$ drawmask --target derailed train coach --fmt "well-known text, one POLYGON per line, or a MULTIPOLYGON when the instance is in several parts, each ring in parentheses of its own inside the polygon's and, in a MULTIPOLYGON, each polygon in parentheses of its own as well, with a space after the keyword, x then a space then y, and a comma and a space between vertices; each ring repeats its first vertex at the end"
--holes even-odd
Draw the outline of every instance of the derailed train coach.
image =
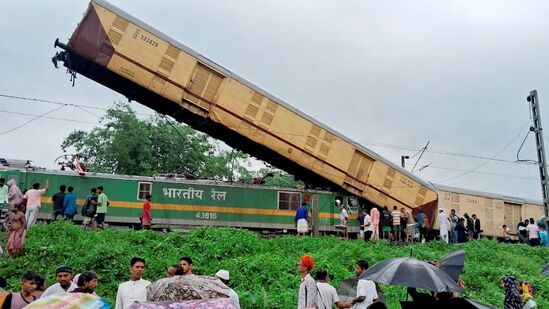
POLYGON ((417 211, 421 206, 433 220, 436 213, 437 197, 436 189, 432 185, 323 124, 205 57, 134 17, 104 1, 94 0, 90 4, 83 18, 67 43, 56 42, 56 46, 64 49, 53 57, 56 67, 59 61, 73 74, 79 73, 163 114, 168 115, 228 144, 265 161, 297 177, 315 188, 319 187, 358 196, 371 206, 395 205, 417 211))
MULTIPOLYGON (((59 191, 60 185, 72 186, 78 199, 78 210, 80 214, 82 206, 92 187, 103 186, 110 201, 106 220, 108 224, 128 227, 138 226, 146 194, 152 194, 152 206, 153 228, 158 229, 184 230, 196 226, 227 226, 244 228, 272 233, 295 232, 295 211, 304 201, 311 207, 310 224, 318 228, 319 233, 334 233, 339 222, 339 210, 334 200, 339 199, 345 202, 353 202, 344 195, 326 191, 306 190, 240 183, 219 182, 208 180, 189 180, 166 177, 125 176, 108 174, 90 173, 82 177, 68 171, 46 171, 0 170, 0 177, 16 180, 22 190, 31 188, 34 183, 39 183, 41 188, 49 180, 49 189, 42 198, 42 205, 38 219, 48 221, 52 212, 52 196, 59 191)), ((351 221, 351 229, 355 233, 358 228, 355 220, 351 221)), ((80 221, 83 217, 76 215, 75 220, 80 221)))

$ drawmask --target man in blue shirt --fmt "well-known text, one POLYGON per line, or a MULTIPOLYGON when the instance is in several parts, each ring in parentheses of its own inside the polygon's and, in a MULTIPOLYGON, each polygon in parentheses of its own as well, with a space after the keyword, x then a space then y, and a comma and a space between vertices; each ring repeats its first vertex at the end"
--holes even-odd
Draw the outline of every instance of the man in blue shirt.
POLYGON ((548 234, 547 230, 545 226, 540 226, 540 230, 539 234, 540 238, 540 242, 542 246, 549 247, 549 241, 548 234))
POLYGON ((68 192, 64 197, 63 207, 65 210, 64 215, 65 213, 65 219, 68 219, 73 220, 77 210, 76 200, 76 196, 73 192, 73 188, 74 187, 70 186, 67 188, 68 192))
POLYGON ((419 214, 417 216, 417 223, 419 227, 420 235, 419 241, 422 242, 422 239, 424 239, 426 235, 426 230, 427 229, 423 228, 423 222, 426 216, 423 209, 420 208, 419 210, 419 214))
POLYGON ((52 196, 53 209, 51 219, 51 221, 56 221, 59 215, 62 219, 63 218, 64 210, 63 206, 64 204, 64 199, 66 187, 66 185, 61 185, 59 188, 60 191, 56 193, 52 196))
POLYGON ((303 202, 300 207, 296 210, 295 218, 297 230, 297 237, 300 237, 301 235, 305 235, 308 231, 309 228, 307 218, 308 220, 308 216, 309 210, 306 202, 303 202))

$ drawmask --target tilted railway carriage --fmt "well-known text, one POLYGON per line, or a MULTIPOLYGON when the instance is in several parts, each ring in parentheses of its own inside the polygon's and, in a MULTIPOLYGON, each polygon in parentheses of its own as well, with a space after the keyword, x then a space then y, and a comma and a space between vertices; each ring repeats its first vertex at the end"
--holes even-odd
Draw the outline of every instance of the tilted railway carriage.
POLYGON ((104 1, 94 0, 90 4, 82 20, 66 45, 56 41, 56 46, 65 49, 54 57, 54 62, 61 61, 72 73, 79 73, 159 112, 170 116, 246 152, 294 175, 316 187, 330 188, 333 192, 341 190, 360 197, 376 205, 405 207, 415 210, 422 206, 432 216, 437 204, 437 193, 433 186, 307 115, 180 43, 104 1))
MULTIPOLYGON (((339 210, 335 205, 335 198, 345 199, 345 196, 326 191, 304 190, 257 185, 192 180, 175 180, 163 177, 120 176, 105 174, 89 174, 83 177, 67 171, 21 171, 17 170, 5 171, 0 170, 0 177, 17 180, 21 189, 29 188, 37 181, 43 187, 47 179, 50 183, 50 188, 42 199, 43 206, 39 214, 39 219, 49 219, 52 211, 51 196, 57 192, 60 185, 73 186, 78 200, 78 206, 81 206, 92 187, 103 186, 110 200, 106 223, 121 225, 138 225, 146 193, 153 195, 152 210, 153 222, 156 227, 164 227, 174 229, 184 229, 191 226, 225 226, 240 227, 257 230, 281 231, 286 230, 291 232, 295 230, 294 212, 303 201, 307 201, 318 219, 315 223, 321 232, 328 233, 335 232, 335 225, 339 224, 339 210)), ((357 229, 356 219, 351 221, 353 232, 357 229)))

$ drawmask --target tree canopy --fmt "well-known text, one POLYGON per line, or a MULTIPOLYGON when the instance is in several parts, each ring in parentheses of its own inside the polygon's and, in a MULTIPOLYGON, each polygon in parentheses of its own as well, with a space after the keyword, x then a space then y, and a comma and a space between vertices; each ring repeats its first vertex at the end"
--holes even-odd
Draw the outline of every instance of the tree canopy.
POLYGON ((103 125, 96 127, 89 132, 78 130, 71 132, 64 140, 61 146, 64 149, 71 147, 87 158, 87 162, 91 170, 98 172, 134 175, 150 175, 172 173, 191 175, 202 178, 212 178, 232 180, 236 177, 252 177, 246 166, 248 155, 236 150, 222 150, 218 143, 204 134, 189 127, 157 114, 156 116, 143 120, 138 118, 136 114, 127 103, 117 103, 108 110, 103 120, 103 125))
POLYGON ((252 171, 249 156, 242 152, 228 147, 220 147, 219 143, 206 135, 197 131, 186 125, 182 124, 158 114, 146 119, 140 119, 128 103, 120 102, 108 109, 102 121, 102 125, 94 128, 89 132, 78 130, 71 132, 64 140, 61 146, 64 149, 73 147, 78 153, 87 158, 87 164, 92 171, 106 173, 150 176, 158 174, 181 174, 203 178, 210 178, 231 181, 255 182, 273 186, 294 187, 298 184, 291 175, 274 168, 263 168, 258 171, 252 171))

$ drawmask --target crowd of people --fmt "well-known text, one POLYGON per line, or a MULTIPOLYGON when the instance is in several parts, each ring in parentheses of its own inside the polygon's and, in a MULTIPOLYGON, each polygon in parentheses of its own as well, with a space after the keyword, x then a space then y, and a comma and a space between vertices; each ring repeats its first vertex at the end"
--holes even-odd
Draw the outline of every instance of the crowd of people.
MULTIPOLYGON (((24 245, 26 233, 35 224, 38 213, 42 206, 42 196, 49 190, 49 180, 45 181, 45 185, 42 189, 39 183, 34 183, 31 188, 22 192, 13 178, 6 183, 5 178, 0 178, 0 214, 6 206, 7 210, 4 220, 3 229, 9 232, 6 248, 11 259, 19 256, 24 245)), ((109 199, 102 186, 90 188, 90 194, 83 199, 82 205, 77 205, 78 198, 74 192, 74 186, 60 185, 59 190, 52 197, 52 211, 50 222, 62 219, 74 221, 76 215, 80 214, 83 218, 82 225, 84 229, 90 228, 94 231, 104 228, 105 218, 110 204, 109 199)), ((141 217, 142 228, 150 229, 152 224, 151 205, 151 194, 146 194, 141 217)))
MULTIPOLYGON (((315 265, 313 258, 307 254, 300 258, 297 269, 301 276, 301 282, 298 293, 298 309, 313 308, 324 309, 335 308, 380 309, 387 308, 383 294, 375 282, 365 279, 365 274, 369 267, 367 260, 358 260, 355 264, 355 272, 357 276, 356 293, 353 298, 345 294, 345 299, 341 299, 336 290, 330 283, 330 276, 327 269, 318 269, 315 276, 316 280, 310 275, 315 265)), ((534 299, 534 290, 528 281, 522 280, 517 282, 514 277, 507 275, 501 279, 501 286, 504 290, 504 309, 536 309, 537 305, 534 299)), ((414 288, 407 288, 407 294, 411 297, 411 301, 405 303, 411 303, 411 308, 462 308, 467 307, 459 292, 433 292, 427 293, 421 292, 414 288)), ((427 262, 436 267, 440 267, 440 262, 437 260, 427 262)), ((463 289, 464 282, 458 278, 457 285, 463 289)))
MULTIPOLYGON (((439 229, 437 234, 432 230, 432 222, 421 207, 416 215, 410 209, 402 207, 400 211, 396 205, 390 212, 388 206, 382 208, 374 207, 367 209, 362 208, 358 211, 357 222, 359 229, 358 238, 367 241, 385 239, 397 243, 409 243, 429 241, 439 239, 447 243, 463 243, 478 239, 483 232, 480 220, 476 214, 463 213, 463 217, 459 217, 454 209, 451 209, 449 216, 443 209, 439 210, 438 217, 439 229)), ((535 223, 533 217, 517 224, 519 241, 534 246, 540 245, 549 246, 546 227, 535 223)), ((296 211, 295 218, 298 236, 306 235, 309 231, 309 224, 308 220, 310 211, 307 203, 303 202, 301 206, 296 211)), ((336 227, 341 229, 343 233, 343 239, 349 239, 349 208, 339 200, 335 200, 340 209, 340 224, 336 227)), ((511 242, 511 233, 509 227, 503 224, 501 239, 506 242, 511 242)))
MULTIPOLYGON (((0 277, 0 309, 22 309, 27 305, 37 300, 53 295, 63 295, 71 293, 83 293, 96 294, 96 288, 99 283, 99 279, 96 273, 91 271, 85 271, 75 276, 72 268, 66 264, 56 269, 56 283, 48 287, 46 287, 44 278, 33 271, 29 271, 23 274, 19 291, 9 292, 5 291, 6 285, 6 280, 0 277)), ((148 299, 149 287, 151 282, 142 278, 146 268, 146 263, 144 259, 139 257, 133 257, 130 261, 129 274, 130 272, 130 280, 119 284, 117 291, 116 298, 115 309, 126 309, 136 302, 146 302, 148 299)), ((166 273, 166 278, 178 276, 193 276, 192 267, 193 262, 190 257, 186 256, 180 259, 179 263, 168 267, 166 273)), ((230 275, 229 271, 221 269, 213 276, 226 285, 229 291, 228 296, 230 302, 235 308, 240 309, 239 295, 229 287, 229 283, 230 275)))

